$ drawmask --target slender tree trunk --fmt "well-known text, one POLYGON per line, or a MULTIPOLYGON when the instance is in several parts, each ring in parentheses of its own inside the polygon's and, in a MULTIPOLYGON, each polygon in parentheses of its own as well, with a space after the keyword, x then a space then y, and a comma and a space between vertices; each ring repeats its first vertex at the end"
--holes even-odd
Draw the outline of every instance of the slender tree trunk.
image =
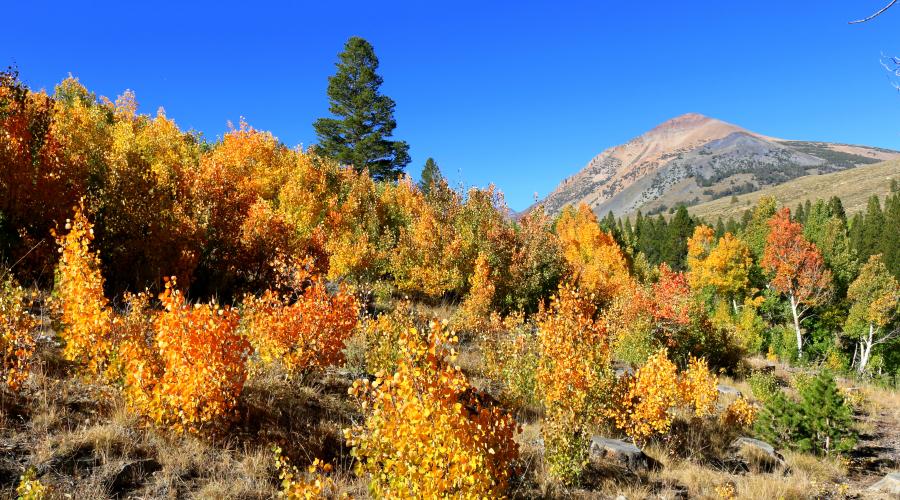
POLYGON ((735 315, 737 315, 739 311, 738 305, 735 298, 733 296, 732 298, 732 302, 733 308, 735 315))
POLYGON ((860 362, 858 366, 858 373, 863 374, 870 358, 873 345, 874 333, 874 324, 870 322, 869 327, 868 336, 862 340, 860 347, 861 351, 860 362))
POLYGON ((802 357, 803 342, 802 333, 800 327, 800 320, 798 311, 799 305, 793 295, 790 295, 790 304, 793 317, 794 326, 796 335, 797 346, 798 350, 798 358, 802 357))
POLYGON ((861 343, 857 342, 853 350, 853 358, 851 364, 851 368, 856 367, 857 365, 857 361, 859 352, 859 348, 860 344, 861 343))

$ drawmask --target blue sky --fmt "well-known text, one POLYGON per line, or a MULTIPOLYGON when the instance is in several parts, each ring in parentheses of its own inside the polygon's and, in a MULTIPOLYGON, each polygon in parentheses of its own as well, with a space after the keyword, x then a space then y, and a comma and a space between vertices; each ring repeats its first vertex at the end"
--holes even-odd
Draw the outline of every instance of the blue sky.
POLYGON ((0 65, 16 64, 31 87, 50 89, 70 72, 98 94, 114 97, 126 89, 135 90, 142 112, 152 113, 162 105, 181 127, 198 129, 213 139, 243 115, 256 128, 270 130, 288 145, 316 143, 312 121, 327 114, 326 84, 344 40, 355 34, 371 41, 380 59, 385 93, 396 101, 397 137, 410 142, 413 161, 407 170, 416 178, 426 157, 433 156, 451 181, 468 185, 497 184, 514 210, 527 207, 535 194, 543 196, 605 148, 622 143, 669 118, 689 111, 707 114, 768 135, 794 139, 848 142, 900 149, 900 99, 878 62, 881 53, 900 54, 900 7, 865 25, 849 26, 846 21, 877 11, 886 0, 643 1, 530 2, 526 1, 436 2, 160 2, 134 8, 130 2, 48 2, 38 0, 13 2, 4 7, 4 29, 0 31, 0 65))

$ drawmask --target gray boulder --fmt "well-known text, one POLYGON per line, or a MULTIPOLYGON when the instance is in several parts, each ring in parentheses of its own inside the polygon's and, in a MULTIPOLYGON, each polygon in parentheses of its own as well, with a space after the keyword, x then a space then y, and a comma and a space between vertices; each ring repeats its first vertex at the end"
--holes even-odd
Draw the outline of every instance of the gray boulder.
POLYGON ((900 472, 894 472, 886 475, 885 477, 874 484, 869 489, 870 491, 888 494, 900 498, 900 472))
POLYGON ((733 387, 724 384, 720 384, 716 387, 719 395, 723 395, 732 396, 736 398, 742 397, 741 391, 733 387))
POLYGON ((621 440, 605 438, 599 436, 595 436, 591 438, 590 453, 590 458, 595 459, 614 462, 633 472, 645 470, 655 470, 660 467, 660 463, 647 455, 635 445, 621 440))
POLYGON ((786 465, 783 456, 775 450, 773 446, 766 442, 748 437, 739 437, 730 444, 728 449, 729 455, 725 462, 735 470, 759 472, 771 472, 777 470, 784 469, 786 465))

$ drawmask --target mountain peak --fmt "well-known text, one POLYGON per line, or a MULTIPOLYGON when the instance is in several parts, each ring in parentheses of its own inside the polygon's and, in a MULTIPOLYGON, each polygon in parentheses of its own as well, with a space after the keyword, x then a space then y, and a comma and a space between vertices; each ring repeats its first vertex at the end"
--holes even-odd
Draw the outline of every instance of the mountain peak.
POLYGON ((647 136, 668 135, 690 133, 700 130, 704 130, 711 135, 717 135, 730 133, 744 130, 739 127, 730 124, 698 113, 688 113, 672 118, 658 125, 645 134, 647 136))
POLYGON ((798 176, 830 172, 896 157, 898 153, 863 147, 822 143, 784 141, 752 132, 733 124, 693 112, 672 118, 624 144, 612 147, 595 156, 581 171, 563 181, 542 203, 549 213, 556 213, 568 204, 584 202, 600 214, 611 210, 620 215, 632 213, 638 209, 661 211, 681 203, 691 204, 784 182, 798 176))

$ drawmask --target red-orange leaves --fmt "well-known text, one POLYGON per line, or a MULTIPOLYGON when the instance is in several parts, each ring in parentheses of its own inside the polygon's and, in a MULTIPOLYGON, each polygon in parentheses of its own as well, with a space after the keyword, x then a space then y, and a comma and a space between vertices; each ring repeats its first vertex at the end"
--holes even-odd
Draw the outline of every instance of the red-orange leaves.
POLYGON ((334 295, 329 295, 323 282, 316 280, 291 305, 287 297, 281 297, 269 290, 260 298, 249 297, 245 299, 248 336, 263 363, 279 362, 290 375, 312 369, 321 369, 341 363, 346 340, 351 336, 357 323, 359 306, 354 296, 343 287, 334 295))
POLYGON ((803 237, 803 228, 799 223, 791 221, 789 209, 783 208, 769 221, 770 231, 767 239, 765 252, 761 264, 771 276, 771 285, 782 293, 793 296, 798 302, 813 304, 821 302, 831 290, 831 273, 826 267, 821 254, 817 247, 803 237))
POLYGON ((652 313, 657 323, 672 323, 683 326, 691 323, 691 315, 695 308, 695 304, 690 287, 684 274, 672 271, 664 262, 659 268, 659 279, 652 287, 652 313))
POLYGON ((793 317, 798 350, 798 354, 802 354, 803 338, 800 325, 806 312, 812 307, 821 303, 830 296, 832 289, 832 275, 817 247, 803 236, 803 227, 798 223, 791 221, 789 208, 782 208, 769 222, 770 229, 761 265, 770 276, 770 283, 773 288, 788 297, 793 317))

